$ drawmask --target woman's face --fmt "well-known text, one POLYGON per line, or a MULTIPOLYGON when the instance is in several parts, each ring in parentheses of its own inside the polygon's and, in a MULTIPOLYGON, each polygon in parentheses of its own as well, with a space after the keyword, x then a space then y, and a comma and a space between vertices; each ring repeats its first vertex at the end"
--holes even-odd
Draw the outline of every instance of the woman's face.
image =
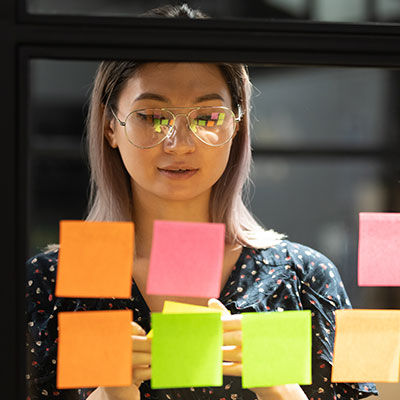
MULTIPOLYGON (((111 146, 119 149, 124 164, 131 178, 133 193, 149 200, 154 196, 164 199, 181 201, 193 199, 199 196, 209 196, 212 187, 220 177, 225 169, 229 156, 232 140, 219 147, 209 146, 198 139, 189 128, 185 116, 178 116, 175 122, 175 129, 172 135, 156 146, 148 149, 137 148, 129 142, 122 127, 114 118, 105 132, 111 146), (188 172, 176 172, 180 169, 188 172)), ((135 109, 168 107, 177 113, 189 112, 189 109, 176 110, 172 107, 219 106, 231 107, 231 97, 228 87, 222 74, 216 65, 199 63, 145 63, 126 84, 120 95, 116 112, 119 119, 123 121, 130 112, 135 109)))

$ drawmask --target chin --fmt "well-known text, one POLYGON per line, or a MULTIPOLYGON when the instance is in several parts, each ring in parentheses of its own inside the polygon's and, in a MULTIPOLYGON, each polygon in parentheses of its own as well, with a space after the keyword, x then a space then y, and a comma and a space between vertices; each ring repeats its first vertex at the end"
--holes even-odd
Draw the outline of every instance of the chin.
POLYGON ((172 201, 189 201, 199 196, 199 194, 180 193, 174 192, 176 193, 166 193, 158 194, 158 197, 162 198, 163 200, 172 201))

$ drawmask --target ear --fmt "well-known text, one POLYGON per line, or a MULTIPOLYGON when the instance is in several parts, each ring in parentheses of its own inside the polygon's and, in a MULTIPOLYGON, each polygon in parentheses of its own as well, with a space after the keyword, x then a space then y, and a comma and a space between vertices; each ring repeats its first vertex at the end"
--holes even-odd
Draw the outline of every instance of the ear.
POLYGON ((117 148, 118 144, 117 145, 115 126, 116 126, 114 118, 110 119, 108 117, 108 113, 105 110, 105 108, 104 104, 101 104, 101 109, 102 107, 103 115, 106 112, 104 126, 104 134, 109 144, 112 148, 117 148))

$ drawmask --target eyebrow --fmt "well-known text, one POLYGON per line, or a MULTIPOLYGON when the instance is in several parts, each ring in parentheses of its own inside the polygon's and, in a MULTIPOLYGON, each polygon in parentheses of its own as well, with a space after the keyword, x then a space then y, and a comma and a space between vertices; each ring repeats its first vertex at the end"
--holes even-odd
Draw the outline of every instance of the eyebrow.
MULTIPOLYGON (((134 99, 133 103, 140 100, 154 100, 168 103, 170 101, 167 97, 157 94, 148 92, 144 92, 134 99)), ((198 103, 211 100, 220 100, 224 101, 223 97, 217 93, 212 93, 201 96, 200 96, 195 99, 195 103, 198 103)))

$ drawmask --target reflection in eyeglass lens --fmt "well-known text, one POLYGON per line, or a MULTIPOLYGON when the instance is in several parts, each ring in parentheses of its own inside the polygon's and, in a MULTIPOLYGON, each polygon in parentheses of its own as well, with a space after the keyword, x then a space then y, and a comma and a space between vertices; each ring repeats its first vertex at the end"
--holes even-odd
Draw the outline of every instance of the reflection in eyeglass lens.
MULTIPOLYGON (((163 109, 143 109, 132 112, 129 116, 126 122, 126 129, 129 140, 136 145, 146 147, 155 145, 161 142, 168 134, 175 123, 175 115, 170 111, 163 109)), ((233 113, 228 109, 216 107, 195 109, 187 114, 189 126, 191 130, 199 139, 208 144, 213 145, 217 145, 222 144, 229 140, 234 131, 235 121, 233 113)))

